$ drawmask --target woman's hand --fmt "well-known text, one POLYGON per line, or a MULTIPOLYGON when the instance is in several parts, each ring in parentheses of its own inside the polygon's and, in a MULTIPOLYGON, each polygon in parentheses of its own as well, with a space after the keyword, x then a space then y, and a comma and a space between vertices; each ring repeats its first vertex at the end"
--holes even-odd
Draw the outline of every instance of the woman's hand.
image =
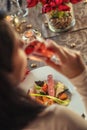
POLYGON ((47 48, 51 49, 58 57, 60 61, 60 64, 56 64, 49 59, 45 59, 45 62, 50 66, 55 69, 59 72, 68 77, 69 78, 73 78, 77 76, 82 73, 85 68, 85 65, 83 61, 82 62, 82 58, 79 52, 70 50, 70 49, 57 45, 54 41, 50 40, 46 40, 47 46, 47 48))

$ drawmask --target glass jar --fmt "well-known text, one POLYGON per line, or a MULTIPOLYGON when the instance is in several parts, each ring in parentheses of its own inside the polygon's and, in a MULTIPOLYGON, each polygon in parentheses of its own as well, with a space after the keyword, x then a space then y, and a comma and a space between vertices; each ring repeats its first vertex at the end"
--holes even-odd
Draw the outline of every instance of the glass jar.
POLYGON ((75 19, 73 10, 73 6, 70 2, 68 5, 70 7, 70 11, 64 11, 52 10, 52 11, 45 14, 46 16, 46 17, 48 24, 49 29, 54 32, 63 32, 68 30, 74 26, 75 24, 75 19))

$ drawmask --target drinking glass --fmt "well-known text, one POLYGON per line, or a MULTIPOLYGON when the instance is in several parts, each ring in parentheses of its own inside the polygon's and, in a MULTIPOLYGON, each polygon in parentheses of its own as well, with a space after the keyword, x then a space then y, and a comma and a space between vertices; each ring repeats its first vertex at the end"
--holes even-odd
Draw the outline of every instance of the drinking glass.
POLYGON ((28 11, 26 1, 20 0, 7 0, 7 11, 11 12, 13 15, 14 13, 18 16, 25 17, 28 15, 28 11))
POLYGON ((40 57, 40 59, 43 58, 49 58, 49 59, 57 64, 61 63, 59 61, 59 59, 53 51, 48 49, 46 46, 46 42, 43 38, 39 37, 37 37, 37 38, 31 41, 30 40, 27 46, 26 44, 26 47, 24 49, 25 52, 28 57, 32 55, 38 57, 40 57))

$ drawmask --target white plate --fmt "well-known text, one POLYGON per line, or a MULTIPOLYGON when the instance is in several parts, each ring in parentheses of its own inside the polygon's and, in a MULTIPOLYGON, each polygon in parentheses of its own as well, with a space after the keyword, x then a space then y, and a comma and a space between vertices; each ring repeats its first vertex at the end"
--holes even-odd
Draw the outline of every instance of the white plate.
POLYGON ((20 85, 22 88, 23 89, 27 92, 30 87, 33 87, 34 81, 41 80, 45 80, 47 79, 47 75, 50 74, 52 74, 55 80, 61 81, 62 82, 68 87, 72 94, 72 98, 70 103, 67 107, 72 110, 76 112, 81 115, 84 113, 85 113, 85 109, 82 101, 80 96, 75 89, 75 88, 69 80, 64 76, 56 71, 50 67, 48 66, 43 66, 45 67, 41 67, 32 71, 28 74, 26 78, 20 85))

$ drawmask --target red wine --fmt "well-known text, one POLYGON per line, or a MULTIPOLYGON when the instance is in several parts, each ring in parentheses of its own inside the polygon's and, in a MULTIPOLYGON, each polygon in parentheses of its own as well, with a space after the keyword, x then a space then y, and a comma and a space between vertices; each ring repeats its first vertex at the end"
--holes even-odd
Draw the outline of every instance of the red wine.
POLYGON ((47 49, 45 44, 43 43, 45 42, 41 42, 37 40, 35 40, 31 42, 30 43, 25 49, 25 52, 27 55, 35 53, 42 56, 50 58, 51 57, 55 54, 54 53, 48 49, 47 49))
POLYGON ((29 55, 27 56, 31 55, 36 56, 40 56, 41 59, 41 57, 50 58, 50 60, 56 64, 60 64, 59 58, 57 57, 53 51, 48 49, 45 44, 43 40, 41 41, 37 40, 33 40, 32 42, 31 40, 29 44, 26 48, 25 46, 25 51, 26 55, 29 55))

